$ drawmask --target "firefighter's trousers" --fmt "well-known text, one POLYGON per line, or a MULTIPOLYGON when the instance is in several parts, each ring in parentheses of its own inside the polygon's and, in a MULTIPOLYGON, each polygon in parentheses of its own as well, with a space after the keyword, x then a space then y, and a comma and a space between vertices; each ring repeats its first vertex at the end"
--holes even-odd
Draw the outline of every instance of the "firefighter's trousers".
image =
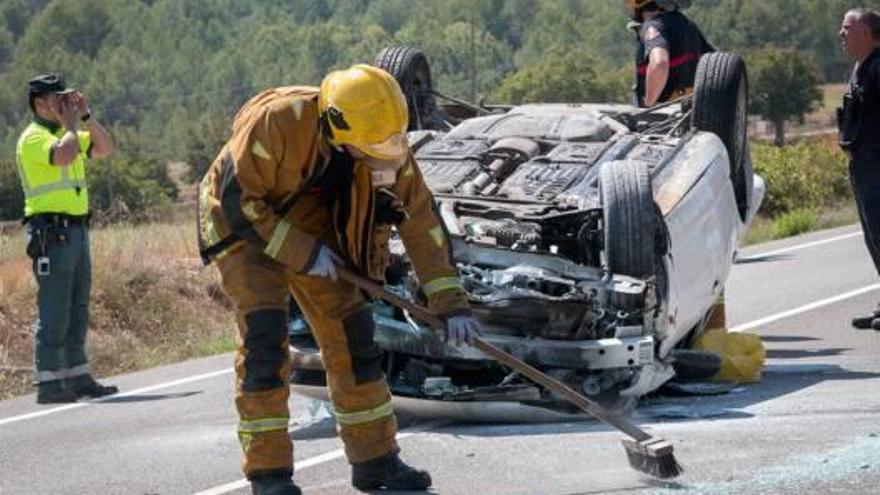
POLYGON ((249 244, 217 260, 224 291, 234 301, 240 337, 236 359, 236 405, 240 416, 239 437, 243 451, 243 470, 250 479, 256 475, 292 472, 292 442, 288 434, 289 412, 288 408, 290 361, 287 331, 287 295, 291 292, 304 313, 318 342, 326 371, 329 390, 336 414, 338 432, 343 441, 349 462, 360 463, 397 451, 396 439, 397 423, 392 409, 390 393, 380 364, 381 354, 373 340, 374 322, 366 301, 357 289, 345 282, 295 273, 276 262, 249 244))

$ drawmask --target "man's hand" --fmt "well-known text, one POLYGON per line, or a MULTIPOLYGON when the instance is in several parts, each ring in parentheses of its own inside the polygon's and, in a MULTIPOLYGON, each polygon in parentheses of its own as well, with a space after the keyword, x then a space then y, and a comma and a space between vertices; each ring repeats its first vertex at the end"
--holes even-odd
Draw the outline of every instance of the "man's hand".
POLYGON ((457 347, 464 343, 471 345, 474 343, 474 338, 482 335, 481 326, 476 318, 469 316, 454 316, 447 320, 444 337, 444 341, 448 343, 454 342, 457 347))
POLYGON ((342 260, 336 254, 324 245, 320 245, 319 250, 312 265, 306 272, 307 275, 328 277, 335 282, 338 277, 336 269, 336 265, 342 265, 342 260))
POLYGON ((89 105, 84 93, 77 91, 69 95, 77 109, 81 118, 91 113, 89 105))
POLYGON ((63 95, 58 98, 58 107, 57 111, 59 120, 64 127, 68 130, 75 131, 80 117, 80 113, 78 105, 73 97, 73 93, 68 95, 63 95))

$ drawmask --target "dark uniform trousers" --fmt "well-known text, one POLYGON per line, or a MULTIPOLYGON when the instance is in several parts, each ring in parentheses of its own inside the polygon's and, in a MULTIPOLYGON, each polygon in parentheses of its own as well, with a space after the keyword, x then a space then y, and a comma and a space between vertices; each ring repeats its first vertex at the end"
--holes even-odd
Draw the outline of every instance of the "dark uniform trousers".
POLYGON ((89 316, 89 303, 91 284, 91 265, 88 228, 82 224, 52 225, 39 218, 29 222, 27 226, 28 244, 42 243, 45 248, 44 252, 33 254, 33 268, 38 287, 37 297, 38 309, 35 340, 35 366, 37 383, 43 383, 74 379, 90 374, 85 347, 89 316))
MULTIPOLYGON (((398 451, 396 442, 397 424, 392 408, 391 395, 381 368, 381 352, 374 340, 374 323, 371 311, 362 293, 347 282, 301 274, 277 262, 250 243, 243 243, 216 260, 224 291, 235 302, 239 333, 236 361, 236 404, 240 417, 239 438, 243 451, 243 470, 249 478, 258 475, 292 472, 292 443, 287 431, 290 363, 287 326, 287 294, 292 294, 302 310, 319 345, 339 431, 349 463, 361 463, 398 451)), ((339 252, 326 209, 319 197, 303 197, 288 217, 293 223, 339 252)))
POLYGON ((850 163, 850 178, 866 244, 873 261, 876 270, 880 275, 880 148, 873 149, 857 149, 853 151, 850 163))

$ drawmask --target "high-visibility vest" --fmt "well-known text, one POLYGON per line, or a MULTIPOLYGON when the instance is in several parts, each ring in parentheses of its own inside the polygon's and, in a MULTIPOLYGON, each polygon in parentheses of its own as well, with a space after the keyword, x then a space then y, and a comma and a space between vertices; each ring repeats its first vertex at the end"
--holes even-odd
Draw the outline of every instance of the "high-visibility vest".
POLYGON ((69 165, 65 166, 51 164, 52 146, 63 136, 65 131, 62 127, 40 120, 30 124, 20 136, 16 149, 16 157, 25 198, 25 217, 47 213, 59 213, 71 215, 86 215, 88 211, 88 193, 86 179, 86 162, 91 144, 89 132, 78 131, 80 152, 69 165))

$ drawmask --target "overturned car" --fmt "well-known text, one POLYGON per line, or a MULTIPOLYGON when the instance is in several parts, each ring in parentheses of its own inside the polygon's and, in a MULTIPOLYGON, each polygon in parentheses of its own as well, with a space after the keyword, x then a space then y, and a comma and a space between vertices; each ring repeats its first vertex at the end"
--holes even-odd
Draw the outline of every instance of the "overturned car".
MULTIPOLYGON (((473 310, 484 326, 485 339, 595 399, 611 405, 649 393, 679 373, 714 373, 712 357, 688 349, 722 292, 741 237, 763 198, 764 182, 752 172, 746 133, 747 79, 743 61, 732 53, 709 53, 701 59, 692 97, 650 109, 604 104, 539 104, 485 107, 456 100, 451 105, 438 106, 426 57, 408 46, 383 49, 374 63, 396 76, 411 107, 409 141, 452 241, 454 258, 473 310)), ((541 421, 564 417, 571 410, 560 399, 487 358, 474 348, 446 346, 433 332, 402 310, 375 302, 376 342, 385 354, 384 369, 399 412, 473 420, 541 421)), ((301 318, 290 320, 294 392, 326 399, 320 355, 301 318)), ((386 279, 386 288, 417 301, 423 298, 401 242, 391 239, 393 262, 386 279)))

